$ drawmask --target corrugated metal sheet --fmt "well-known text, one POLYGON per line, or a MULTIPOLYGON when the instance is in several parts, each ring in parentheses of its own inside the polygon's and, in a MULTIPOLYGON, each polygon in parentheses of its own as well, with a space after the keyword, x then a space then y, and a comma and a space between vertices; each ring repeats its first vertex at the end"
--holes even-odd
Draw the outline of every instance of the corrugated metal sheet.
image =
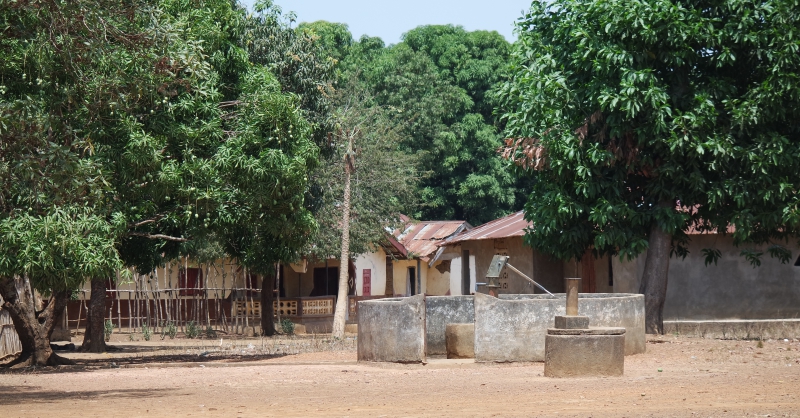
POLYGON ((525 229, 532 224, 525 220, 523 210, 505 217, 494 220, 463 233, 446 242, 447 245, 459 242, 474 240, 497 239, 518 236, 523 236, 525 233, 525 229))
POLYGON ((430 257, 438 250, 438 244, 456 235, 462 231, 471 229, 471 225, 464 221, 422 221, 424 222, 412 223, 407 224, 405 230, 397 234, 398 240, 406 249, 408 253, 418 256, 424 261, 428 261, 430 257))

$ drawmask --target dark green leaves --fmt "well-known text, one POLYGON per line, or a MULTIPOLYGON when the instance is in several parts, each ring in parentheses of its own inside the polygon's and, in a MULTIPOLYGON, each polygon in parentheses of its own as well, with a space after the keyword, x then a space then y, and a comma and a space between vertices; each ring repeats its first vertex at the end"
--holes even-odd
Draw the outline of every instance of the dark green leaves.
MULTIPOLYGON (((552 3, 536 2, 518 25, 520 38, 512 55, 511 80, 498 88, 501 116, 510 137, 536 138, 535 146, 510 149, 512 159, 522 163, 536 155, 546 155, 544 164, 529 165, 538 168, 526 212, 534 224, 529 241, 538 248, 564 258, 579 257, 586 248, 631 256, 643 251, 649 225, 656 222, 675 236, 678 248, 688 239, 683 233, 691 228, 725 231, 733 224, 735 242, 765 244, 797 234, 798 182, 795 169, 800 161, 800 94, 800 55, 788 53, 796 48, 800 17, 796 2, 779 0, 757 3, 738 1, 689 3, 677 1, 603 1, 565 0, 552 3)), ((714 251, 707 253, 707 262, 716 260, 714 251)), ((762 251, 751 251, 750 258, 757 259, 762 251)), ((769 254, 786 259, 779 250, 769 254)))

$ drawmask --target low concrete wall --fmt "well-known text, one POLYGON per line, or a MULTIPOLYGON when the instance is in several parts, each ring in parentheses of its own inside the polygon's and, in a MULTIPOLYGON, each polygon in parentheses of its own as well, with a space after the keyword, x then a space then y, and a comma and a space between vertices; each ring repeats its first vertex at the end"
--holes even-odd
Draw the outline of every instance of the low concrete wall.
POLYGON ((426 323, 427 355, 447 355, 445 333, 447 324, 460 323, 475 323, 474 296, 429 296, 425 298, 426 310, 426 323))
POLYGON ((706 338, 731 339, 758 339, 762 340, 773 339, 800 339, 800 319, 775 319, 771 320, 726 320, 704 321, 664 321, 664 334, 677 334, 683 336, 706 338))
MULTIPOLYGON (((562 293, 554 296, 546 295, 500 295, 500 299, 480 294, 475 294, 475 350, 476 362, 491 362, 543 361, 545 353, 545 337, 547 328, 553 327, 555 315, 565 315, 565 297, 562 293)), ((579 314, 590 317, 590 326, 611 327, 626 327, 625 348, 626 355, 645 352, 644 299, 642 295, 626 294, 581 294, 579 302, 579 314)))
POLYGON ((392 362, 410 363, 415 362, 426 362, 426 335, 425 331, 426 317, 426 306, 424 294, 411 297, 371 300, 358 302, 358 337, 357 348, 359 361, 392 362))

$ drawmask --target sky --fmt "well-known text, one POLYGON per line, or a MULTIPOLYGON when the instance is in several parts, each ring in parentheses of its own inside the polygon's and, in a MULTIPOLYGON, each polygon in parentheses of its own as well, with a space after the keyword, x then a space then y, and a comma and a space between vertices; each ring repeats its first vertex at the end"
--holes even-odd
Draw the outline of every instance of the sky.
MULTIPOLYGON (((511 43, 516 39, 513 34, 513 24, 531 4, 531 0, 341 0, 274 0, 285 12, 295 11, 298 23, 320 20, 347 24, 354 38, 358 39, 363 35, 378 36, 387 44, 399 43, 403 33, 418 26, 428 24, 447 24, 462 25, 467 31, 480 30, 496 30, 511 43)), ((255 0, 243 0, 244 4, 251 8, 255 0)))

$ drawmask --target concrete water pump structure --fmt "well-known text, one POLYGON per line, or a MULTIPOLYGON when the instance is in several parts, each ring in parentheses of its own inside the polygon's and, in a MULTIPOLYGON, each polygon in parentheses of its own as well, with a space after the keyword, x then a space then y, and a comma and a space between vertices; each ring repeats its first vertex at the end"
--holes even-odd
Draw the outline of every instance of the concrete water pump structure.
MULTIPOLYGON (((358 321, 358 360, 362 361, 424 363, 428 357, 447 356, 446 333, 448 324, 474 324, 474 357, 476 362, 532 362, 545 360, 545 342, 548 328, 553 328, 555 316, 566 316, 566 294, 501 294, 497 297, 477 293, 469 296, 418 296, 360 301, 358 321)), ((610 293, 577 294, 582 315, 590 317, 593 326, 624 328, 624 355, 630 355, 645 352, 645 316, 643 295, 610 293)))

